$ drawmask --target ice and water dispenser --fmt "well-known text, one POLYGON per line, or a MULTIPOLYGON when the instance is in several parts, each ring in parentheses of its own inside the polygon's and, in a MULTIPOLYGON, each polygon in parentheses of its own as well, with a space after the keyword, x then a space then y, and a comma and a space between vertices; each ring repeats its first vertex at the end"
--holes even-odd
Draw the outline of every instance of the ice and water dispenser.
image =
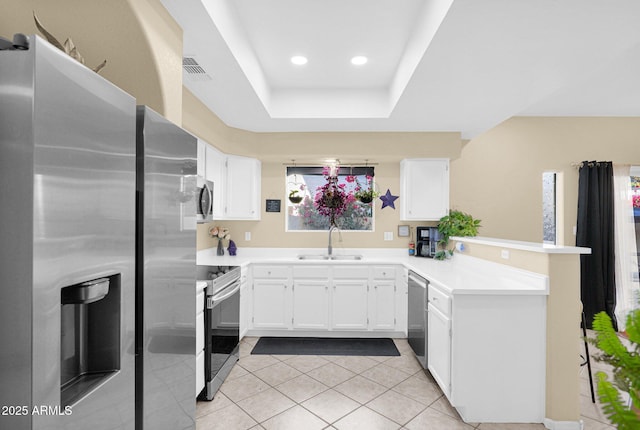
POLYGON ((61 289, 61 349, 60 364, 61 378, 60 385, 62 406, 72 405, 104 383, 120 369, 120 311, 120 275, 118 274, 66 287, 61 289))

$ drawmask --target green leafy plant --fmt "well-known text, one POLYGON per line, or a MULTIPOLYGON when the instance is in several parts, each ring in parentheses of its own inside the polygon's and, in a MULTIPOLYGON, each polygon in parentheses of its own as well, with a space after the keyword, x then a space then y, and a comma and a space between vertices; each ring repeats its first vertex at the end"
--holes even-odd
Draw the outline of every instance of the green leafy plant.
POLYGON ((593 328, 596 333, 596 339, 587 339, 594 344, 603 352, 594 359, 610 364, 613 368, 613 381, 609 381, 607 375, 603 372, 597 372, 596 376, 598 383, 597 391, 604 413, 619 430, 640 429, 640 309, 635 309, 628 314, 626 322, 626 329, 631 345, 630 351, 621 341, 613 327, 611 319, 604 311, 594 315, 593 328), (628 393, 632 407, 630 408, 626 405, 620 392, 628 393))
POLYGON ((449 243, 449 238, 452 236, 475 236, 477 235, 481 220, 476 220, 470 215, 461 211, 455 210, 450 210, 449 214, 439 219, 438 230, 440 234, 440 239, 438 243, 441 249, 434 256, 435 259, 442 260, 453 254, 453 249, 448 249, 449 243))

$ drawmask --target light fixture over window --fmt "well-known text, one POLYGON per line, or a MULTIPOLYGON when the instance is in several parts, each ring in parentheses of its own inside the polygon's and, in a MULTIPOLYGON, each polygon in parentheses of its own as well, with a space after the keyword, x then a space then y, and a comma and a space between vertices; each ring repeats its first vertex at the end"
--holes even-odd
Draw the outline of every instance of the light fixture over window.
POLYGON ((368 58, 364 56, 354 56, 353 58, 352 56, 351 63, 354 65, 358 66, 366 64, 368 62, 368 58))
POLYGON ((291 57, 291 62, 296 65, 303 65, 307 64, 308 60, 305 56, 298 56, 300 55, 291 57))

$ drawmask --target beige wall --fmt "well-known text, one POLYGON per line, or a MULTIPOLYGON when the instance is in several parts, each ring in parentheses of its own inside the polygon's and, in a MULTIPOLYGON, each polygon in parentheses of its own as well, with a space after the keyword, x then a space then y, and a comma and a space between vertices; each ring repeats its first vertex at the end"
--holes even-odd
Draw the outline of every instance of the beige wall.
POLYGON ((36 13, 43 26, 62 43, 70 37, 91 69, 106 59, 107 64, 100 74, 136 98, 138 104, 147 105, 177 124, 182 124, 182 31, 158 0, 121 0, 99 1, 75 0, 3 0, 0 16, 0 27, 3 37, 11 38, 14 33, 39 34, 35 26, 32 11, 36 13))
MULTIPOLYGON (((275 213, 265 213, 265 199, 281 199, 284 207, 286 195, 285 163, 290 163, 294 158, 298 164, 310 163, 317 164, 328 158, 339 158, 344 165, 353 162, 362 163, 366 160, 376 164, 376 182, 383 193, 389 188, 394 195, 399 195, 399 162, 402 158, 421 157, 436 157, 457 158, 460 154, 461 142, 459 133, 377 133, 372 132, 292 133, 255 133, 227 127, 185 88, 183 94, 183 127, 224 152, 255 157, 262 161, 261 221, 219 221, 212 224, 228 227, 238 247, 323 247, 327 245, 327 232, 285 232, 285 212, 275 213), (244 240, 245 232, 251 232, 252 239, 249 243, 244 240)), ((375 215, 375 232, 342 232, 342 241, 335 246, 352 247, 385 247, 402 248, 408 246, 409 238, 397 238, 398 224, 419 225, 435 225, 435 223, 415 222, 399 222, 399 210, 400 197, 396 202, 396 209, 388 208, 381 210, 381 202, 376 200, 375 215), (386 230, 394 233, 394 241, 383 241, 383 234, 386 230)), ((208 224, 198 227, 198 249, 213 247, 218 243, 207 235, 208 224)), ((334 240, 339 239, 336 233, 334 240)))
POLYGON ((578 178, 578 171, 570 164, 586 160, 612 161, 616 163, 640 164, 640 118, 558 118, 516 117, 508 120, 465 144, 460 158, 451 163, 451 203, 453 208, 465 211, 482 220, 481 236, 538 242, 542 242, 542 187, 541 176, 544 171, 558 171, 563 173, 564 179, 564 245, 575 245, 573 227, 576 223, 578 178))

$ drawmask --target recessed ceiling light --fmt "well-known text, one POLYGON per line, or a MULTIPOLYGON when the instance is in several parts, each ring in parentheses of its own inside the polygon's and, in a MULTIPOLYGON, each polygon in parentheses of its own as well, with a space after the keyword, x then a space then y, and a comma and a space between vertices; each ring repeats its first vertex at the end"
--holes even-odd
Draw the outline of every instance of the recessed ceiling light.
POLYGON ((351 63, 354 65, 363 65, 367 63, 368 62, 368 58, 364 56, 355 56, 351 59, 351 63))
POLYGON ((306 57, 302 56, 294 56, 292 57, 291 58, 291 62, 296 65, 305 65, 308 61, 308 59, 306 57))

